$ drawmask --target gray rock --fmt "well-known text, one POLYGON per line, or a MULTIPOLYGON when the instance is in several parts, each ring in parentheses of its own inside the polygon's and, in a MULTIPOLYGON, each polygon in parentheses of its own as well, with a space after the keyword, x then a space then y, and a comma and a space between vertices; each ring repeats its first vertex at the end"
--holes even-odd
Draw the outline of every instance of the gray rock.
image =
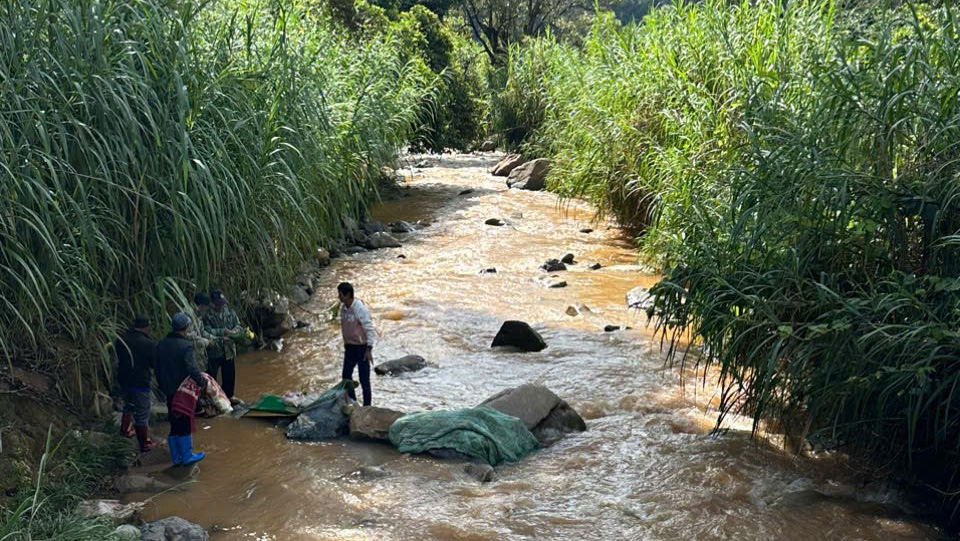
POLYGON ((359 253, 363 253, 368 251, 365 247, 359 246, 354 245, 352 246, 348 246, 343 249, 342 252, 345 255, 353 255, 359 253))
POLYGON ((528 429, 532 430, 542 421, 548 417, 552 410, 561 404, 562 400, 545 386, 537 384, 525 384, 517 387, 506 389, 488 398, 480 404, 520 419, 528 429))
POLYGON ((142 520, 142 514, 144 506, 143 502, 136 502, 124 505, 117 500, 88 500, 80 503, 78 507, 78 511, 80 515, 86 518, 105 518, 115 525, 130 524, 139 524, 142 520))
POLYGON ((504 221, 498 218, 491 218, 487 219, 484 223, 487 225, 496 226, 501 226, 506 225, 504 221))
POLYGON ((266 291, 258 297, 248 300, 249 306, 245 318, 260 335, 268 339, 276 339, 293 329, 295 323, 290 312, 290 302, 288 298, 271 291, 266 291))
POLYGON ((179 517, 170 517, 155 522, 146 524, 141 528, 142 538, 143 541, 209 541, 209 534, 201 527, 195 524, 189 522, 179 517))
POLYGON ((127 524, 117 527, 114 531, 114 535, 122 541, 140 541, 141 537, 141 532, 139 528, 133 525, 127 524))
POLYGON ((481 151, 488 152, 495 150, 497 146, 495 141, 491 140, 486 140, 481 144, 480 149, 481 151))
POLYGON ((569 253, 565 255, 561 259, 560 261, 564 264, 569 265, 575 264, 575 258, 574 254, 570 253, 569 253))
POLYGON ((493 267, 489 267, 491 268, 482 269, 479 273, 480 274, 492 274, 497 273, 497 269, 493 267))
POLYGON ((546 446, 551 444, 562 438, 564 435, 576 432, 584 432, 587 428, 585 422, 579 414, 571 407, 565 401, 561 401, 557 406, 553 408, 547 416, 537 424, 532 431, 542 446, 546 446))
POLYGON ((602 265, 598 263, 589 263, 585 265, 587 269, 592 270, 597 270, 603 267, 602 266, 602 265))
POLYGON ((379 375, 395 375, 404 372, 418 371, 426 367, 427 363, 423 357, 416 355, 409 355, 404 357, 379 364, 374 369, 375 373, 379 375))
POLYGON ((289 295, 290 300, 295 304, 304 304, 310 301, 311 296, 307 289, 302 286, 298 284, 298 285, 291 286, 290 290, 289 295))
POLYGON ((653 298, 646 288, 639 286, 630 290, 626 295, 626 304, 629 309, 640 311, 645 311, 653 307, 653 298))
POLYGON ((548 272, 552 272, 563 271, 567 270, 566 264, 556 259, 548 259, 540 268, 548 272))
POLYGON ((541 336, 525 322, 513 320, 508 320, 503 323, 500 329, 492 342, 491 347, 508 346, 519 348, 521 350, 535 352, 545 349, 547 345, 541 336))
POLYGON ((119 494, 142 493, 153 493, 162 492, 171 488, 172 484, 144 475, 133 474, 120 477, 114 479, 114 488, 119 494))
POLYGON ((401 243, 389 234, 385 232, 376 232, 370 236, 366 245, 367 247, 372 249, 393 248, 400 247, 401 243))
POLYGON ((390 231, 397 234, 410 233, 416 231, 416 228, 411 224, 405 221, 399 221, 389 223, 390 231))
POLYGON ((496 480, 496 476, 494 468, 488 464, 478 463, 471 463, 464 466, 464 471, 473 478, 482 483, 492 482, 492 481, 496 480))
POLYGON ((350 436, 359 439, 367 439, 385 441, 389 441, 389 430, 394 422, 406 413, 390 409, 370 406, 355 408, 350 415, 349 424, 349 430, 350 436))
POLYGON ((581 233, 588 234, 593 232, 595 230, 591 228, 583 228, 578 231, 581 233))
POLYGON ((361 225, 361 229, 368 235, 372 235, 376 233, 385 232, 388 230, 382 223, 378 222, 365 222, 361 225))
POLYGON ((460 196, 467 195, 475 192, 473 191, 475 190, 468 188, 463 190, 462 190, 457 194, 460 196))
POLYGON ((545 182, 550 169, 549 160, 541 158, 522 164, 511 171, 507 179, 507 185, 511 188, 537 191, 545 189, 545 182))
POLYGON ((629 330, 632 328, 628 326, 614 325, 606 325, 604 328, 604 332, 613 332, 621 330, 629 330))
POLYGON ((567 287, 567 281, 563 280, 556 276, 549 276, 551 277, 537 279, 537 282, 544 287, 549 288, 558 288, 567 287))
POLYGON ((518 154, 509 154, 500 161, 492 170, 492 175, 506 177, 516 168, 523 164, 523 158, 518 154))

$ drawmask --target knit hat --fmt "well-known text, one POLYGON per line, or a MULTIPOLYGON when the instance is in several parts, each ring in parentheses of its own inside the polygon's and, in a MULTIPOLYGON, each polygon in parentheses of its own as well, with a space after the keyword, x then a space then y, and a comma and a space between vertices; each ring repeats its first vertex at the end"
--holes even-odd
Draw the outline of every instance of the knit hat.
POLYGON ((143 315, 137 315, 134 319, 132 323, 133 328, 140 329, 144 328, 149 326, 149 321, 147 317, 143 315))
POLYGON ((211 297, 214 305, 222 305, 227 304, 227 300, 224 296, 222 290, 216 289, 211 292, 211 297))
POLYGON ((190 327, 191 323, 191 319, 189 315, 183 312, 178 312, 172 317, 171 322, 172 330, 175 332, 184 330, 190 327))

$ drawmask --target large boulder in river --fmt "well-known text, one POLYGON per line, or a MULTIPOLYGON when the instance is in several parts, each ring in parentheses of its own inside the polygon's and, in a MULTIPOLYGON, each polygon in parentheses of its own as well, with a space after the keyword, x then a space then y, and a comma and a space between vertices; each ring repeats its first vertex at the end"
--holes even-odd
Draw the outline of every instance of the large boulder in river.
POLYGON ((488 398, 480 405, 492 408, 505 414, 519 418, 534 435, 542 445, 549 445, 569 433, 586 431, 586 424, 576 411, 545 386, 537 384, 525 384, 518 387, 506 389, 488 398))
POLYGON ((394 375, 405 372, 417 371, 426 367, 427 363, 423 357, 416 355, 409 355, 404 357, 379 364, 374 369, 375 373, 379 375, 394 375))
POLYGON ((249 307, 245 318, 258 333, 265 338, 271 340, 279 338, 295 328, 296 323, 290 312, 290 302, 288 298, 268 290, 257 298, 248 300, 249 307))
POLYGON ((189 522, 179 517, 170 517, 155 522, 146 524, 141 528, 142 536, 142 541, 209 541, 209 534, 201 527, 195 524, 189 522))
POLYGON ((505 346, 512 346, 524 351, 537 352, 546 348, 547 346, 541 335, 531 328, 529 324, 521 321, 509 320, 503 323, 500 329, 492 342, 491 347, 505 346))
POLYGON ((359 439, 365 439, 389 441, 389 429, 396 420, 404 416, 404 412, 378 407, 367 406, 355 408, 350 415, 349 428, 350 436, 359 439))
POLYGON ((550 170, 550 164, 548 160, 540 158, 523 164, 514 169, 509 175, 507 179, 507 185, 511 188, 537 191, 545 189, 545 183, 547 175, 550 170))
POLYGON ((523 158, 518 154, 510 154, 501 160, 492 170, 492 175, 506 177, 516 168, 523 164, 523 158))

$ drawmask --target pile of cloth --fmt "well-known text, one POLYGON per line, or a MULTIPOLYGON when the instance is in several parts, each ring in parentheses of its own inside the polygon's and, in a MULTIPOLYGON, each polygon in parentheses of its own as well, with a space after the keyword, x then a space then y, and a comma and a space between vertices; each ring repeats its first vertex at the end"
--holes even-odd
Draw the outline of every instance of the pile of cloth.
POLYGON ((191 418, 191 432, 194 428, 194 418, 197 411, 206 416, 215 416, 229 414, 233 409, 229 399, 217 382, 209 374, 201 373, 201 377, 206 381, 206 387, 202 388, 190 377, 185 378, 176 392, 172 400, 173 410, 170 414, 177 414, 191 418))

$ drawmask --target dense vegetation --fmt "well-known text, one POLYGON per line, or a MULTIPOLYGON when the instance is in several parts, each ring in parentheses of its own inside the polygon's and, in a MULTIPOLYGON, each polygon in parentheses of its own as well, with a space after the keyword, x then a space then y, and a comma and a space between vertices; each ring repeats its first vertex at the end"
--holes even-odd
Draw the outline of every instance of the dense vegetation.
POLYGON ((626 222, 642 227, 641 250, 664 269, 664 280, 653 289, 660 331, 678 347, 688 330, 698 348, 694 356, 682 347, 670 348, 675 358, 715 369, 724 386, 721 410, 781 420, 788 430, 816 445, 864 454, 890 470, 911 472, 940 492, 955 490, 960 444, 960 233, 960 51, 956 9, 914 2, 845 12, 830 2, 713 2, 656 9, 641 25, 622 27, 609 18, 597 20, 582 49, 541 38, 511 52, 509 80, 491 118, 508 140, 531 155, 550 156, 555 166, 547 185, 566 197, 586 197, 626 222))
POLYGON ((92 371, 89 361, 136 309, 152 313, 162 328, 168 305, 182 305, 181 292, 216 284, 234 293, 287 284, 301 262, 339 231, 341 214, 356 215, 373 194, 381 170, 413 136, 418 113, 435 90, 436 77, 421 58, 404 54, 397 35, 385 32, 360 40, 344 37, 306 4, 294 1, 264 3, 137 0, 55 0, 41 3, 17 0, 0 5, 0 279, 0 350, 5 358, 30 359, 46 370, 92 371), (57 338, 82 347, 89 354, 52 356, 51 346, 57 338))

